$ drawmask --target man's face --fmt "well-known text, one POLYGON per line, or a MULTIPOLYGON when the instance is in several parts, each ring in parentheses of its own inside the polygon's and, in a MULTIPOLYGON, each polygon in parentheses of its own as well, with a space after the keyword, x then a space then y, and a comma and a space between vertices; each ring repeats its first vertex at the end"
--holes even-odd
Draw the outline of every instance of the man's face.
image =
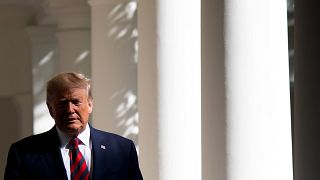
POLYGON ((73 88, 61 92, 57 92, 55 97, 52 101, 47 103, 50 114, 53 118, 58 128, 65 133, 71 136, 75 136, 82 132, 85 128, 88 122, 89 116, 92 111, 92 107, 93 103, 91 98, 88 98, 88 94, 86 89, 78 88, 73 88))

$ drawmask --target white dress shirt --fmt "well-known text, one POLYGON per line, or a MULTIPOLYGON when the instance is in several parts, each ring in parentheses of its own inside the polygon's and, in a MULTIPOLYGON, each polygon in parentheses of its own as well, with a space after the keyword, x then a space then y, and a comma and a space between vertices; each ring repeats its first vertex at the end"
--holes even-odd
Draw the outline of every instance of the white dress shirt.
MULTIPOLYGON (((90 173, 91 165, 91 155, 92 143, 90 137, 90 129, 88 124, 87 123, 86 129, 81 133, 77 136, 81 141, 78 146, 80 151, 85 159, 89 171, 90 173)), ((70 165, 69 148, 67 145, 69 141, 70 141, 72 137, 70 137, 65 134, 58 128, 56 128, 57 130, 60 141, 60 147, 61 153, 68 178, 70 180, 71 175, 70 174, 70 165)))

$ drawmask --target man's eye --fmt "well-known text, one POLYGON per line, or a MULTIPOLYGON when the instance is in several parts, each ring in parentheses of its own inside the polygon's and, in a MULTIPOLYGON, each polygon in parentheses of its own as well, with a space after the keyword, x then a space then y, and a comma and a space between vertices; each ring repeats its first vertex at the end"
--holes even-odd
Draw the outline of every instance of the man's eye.
POLYGON ((82 103, 80 101, 76 100, 72 102, 72 103, 76 105, 80 105, 82 103))
POLYGON ((66 101, 60 101, 56 103, 56 105, 61 106, 62 106, 66 105, 66 101))

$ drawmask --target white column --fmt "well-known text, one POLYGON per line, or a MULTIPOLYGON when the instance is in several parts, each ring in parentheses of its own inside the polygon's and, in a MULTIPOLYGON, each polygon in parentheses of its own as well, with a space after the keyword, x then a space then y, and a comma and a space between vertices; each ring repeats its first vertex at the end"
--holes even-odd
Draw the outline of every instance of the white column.
POLYGON ((58 72, 74 71, 83 73, 90 76, 91 74, 91 65, 90 58, 91 54, 90 21, 90 8, 86 0, 70 0, 66 1, 62 0, 47 0, 46 6, 49 13, 54 16, 57 21, 58 26, 57 33, 59 59, 58 68, 58 72))
POLYGON ((226 93, 226 125, 227 167, 227 178, 231 180, 268 180, 273 179, 292 180, 292 156, 289 81, 287 33, 286 2, 285 0, 280 1, 276 0, 267 1, 261 0, 247 0, 239 2, 234 0, 225 0, 225 41, 226 93))
POLYGON ((89 0, 91 6, 92 18, 92 72, 93 86, 94 108, 92 122, 94 126, 104 130, 111 131, 134 140, 137 144, 138 124, 137 99, 137 31, 136 2, 124 0, 89 0))
POLYGON ((40 26, 28 26, 26 29, 28 33, 31 42, 32 54, 32 62, 33 84, 33 133, 36 134, 49 130, 53 126, 54 122, 49 113, 46 104, 46 82, 54 75, 55 75, 58 63, 57 62, 57 41, 55 36, 56 32, 56 28, 52 27, 40 26))
POLYGON ((145 179, 163 180, 172 179, 197 180, 201 180, 201 73, 200 34, 200 1, 195 0, 185 1, 156 0, 154 1, 140 1, 138 10, 139 44, 139 104, 140 130, 139 137, 141 168, 145 179))

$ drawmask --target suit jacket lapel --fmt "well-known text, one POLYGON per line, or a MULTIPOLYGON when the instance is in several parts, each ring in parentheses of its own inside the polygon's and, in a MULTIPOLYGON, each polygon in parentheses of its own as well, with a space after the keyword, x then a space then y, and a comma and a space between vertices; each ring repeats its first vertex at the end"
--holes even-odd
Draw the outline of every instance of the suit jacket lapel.
POLYGON ((106 178, 106 174, 109 172, 110 166, 109 158, 110 154, 108 151, 108 145, 104 143, 106 142, 106 141, 102 135, 100 135, 99 131, 98 131, 90 126, 90 130, 92 143, 93 165, 92 179, 104 179, 106 178), (95 167, 105 167, 103 168, 93 168, 95 167))
POLYGON ((62 158, 60 148, 60 142, 56 129, 55 125, 48 133, 48 137, 44 137, 47 139, 49 139, 52 141, 49 143, 47 143, 48 148, 49 147, 46 155, 46 159, 48 166, 51 170, 52 174, 52 177, 57 177, 57 179, 68 179, 62 158))

